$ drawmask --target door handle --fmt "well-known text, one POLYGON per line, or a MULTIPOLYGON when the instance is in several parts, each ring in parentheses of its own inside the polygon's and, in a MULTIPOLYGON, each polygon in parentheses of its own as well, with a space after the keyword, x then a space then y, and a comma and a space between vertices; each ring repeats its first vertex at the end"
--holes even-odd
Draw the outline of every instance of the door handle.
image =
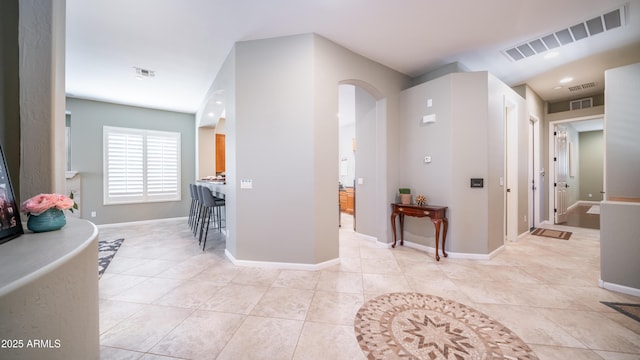
POLYGON ((506 192, 509 192, 507 193, 511 192, 511 189, 510 188, 507 188, 506 192))

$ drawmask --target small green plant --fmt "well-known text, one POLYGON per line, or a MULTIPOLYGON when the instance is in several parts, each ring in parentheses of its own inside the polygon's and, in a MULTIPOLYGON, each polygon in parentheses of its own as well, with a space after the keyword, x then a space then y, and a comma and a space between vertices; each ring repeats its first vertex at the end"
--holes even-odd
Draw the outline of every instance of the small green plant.
POLYGON ((410 188, 399 188, 399 193, 402 194, 410 194, 411 192, 410 188))

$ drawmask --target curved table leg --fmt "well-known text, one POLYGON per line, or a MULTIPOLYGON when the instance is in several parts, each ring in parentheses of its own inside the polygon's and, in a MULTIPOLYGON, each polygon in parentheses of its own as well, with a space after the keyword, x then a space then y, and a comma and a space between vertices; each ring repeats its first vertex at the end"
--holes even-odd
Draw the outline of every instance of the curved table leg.
POLYGON ((432 219, 432 221, 435 227, 435 242, 436 260, 438 261, 440 260, 439 251, 439 241, 440 229, 442 221, 441 219, 432 219))
POLYGON ((392 212, 391 217, 391 221, 393 236, 393 241, 392 248, 395 248, 396 244, 396 221, 395 221, 397 214, 396 212, 392 212))
POLYGON ((446 218, 443 219, 444 225, 443 233, 442 246, 442 250, 444 257, 448 257, 448 255, 445 250, 445 246, 447 233, 448 225, 448 219, 446 218))

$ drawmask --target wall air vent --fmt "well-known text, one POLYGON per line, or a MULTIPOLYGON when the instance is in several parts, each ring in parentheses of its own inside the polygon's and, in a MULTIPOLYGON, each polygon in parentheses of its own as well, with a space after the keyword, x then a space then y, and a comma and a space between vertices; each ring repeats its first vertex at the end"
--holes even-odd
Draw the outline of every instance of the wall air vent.
POLYGON ((155 71, 138 67, 134 67, 136 75, 136 78, 141 79, 146 78, 150 78, 155 77, 155 71))
POLYGON ((547 51, 562 46, 587 38, 591 36, 626 25, 626 4, 621 7, 601 15, 585 21, 534 39, 530 41, 513 46, 502 51, 503 54, 512 61, 518 61, 547 51))
POLYGON ((589 82, 591 83, 586 83, 579 85, 573 86, 569 86, 568 89, 571 92, 573 92, 591 88, 596 86, 596 83, 594 82, 589 82))
POLYGON ((570 102, 570 110, 576 110, 589 108, 593 107, 593 98, 589 97, 591 98, 586 98, 582 99, 574 100, 570 102))

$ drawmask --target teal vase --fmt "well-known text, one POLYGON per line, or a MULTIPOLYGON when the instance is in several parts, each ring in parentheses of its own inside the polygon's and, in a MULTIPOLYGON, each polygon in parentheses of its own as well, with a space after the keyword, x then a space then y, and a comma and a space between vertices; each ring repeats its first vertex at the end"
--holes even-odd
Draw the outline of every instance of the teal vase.
POLYGON ((34 232, 44 232, 51 231, 61 229, 66 223, 65 213, 61 210, 52 208, 47 210, 39 215, 29 215, 27 222, 27 228, 34 232))

